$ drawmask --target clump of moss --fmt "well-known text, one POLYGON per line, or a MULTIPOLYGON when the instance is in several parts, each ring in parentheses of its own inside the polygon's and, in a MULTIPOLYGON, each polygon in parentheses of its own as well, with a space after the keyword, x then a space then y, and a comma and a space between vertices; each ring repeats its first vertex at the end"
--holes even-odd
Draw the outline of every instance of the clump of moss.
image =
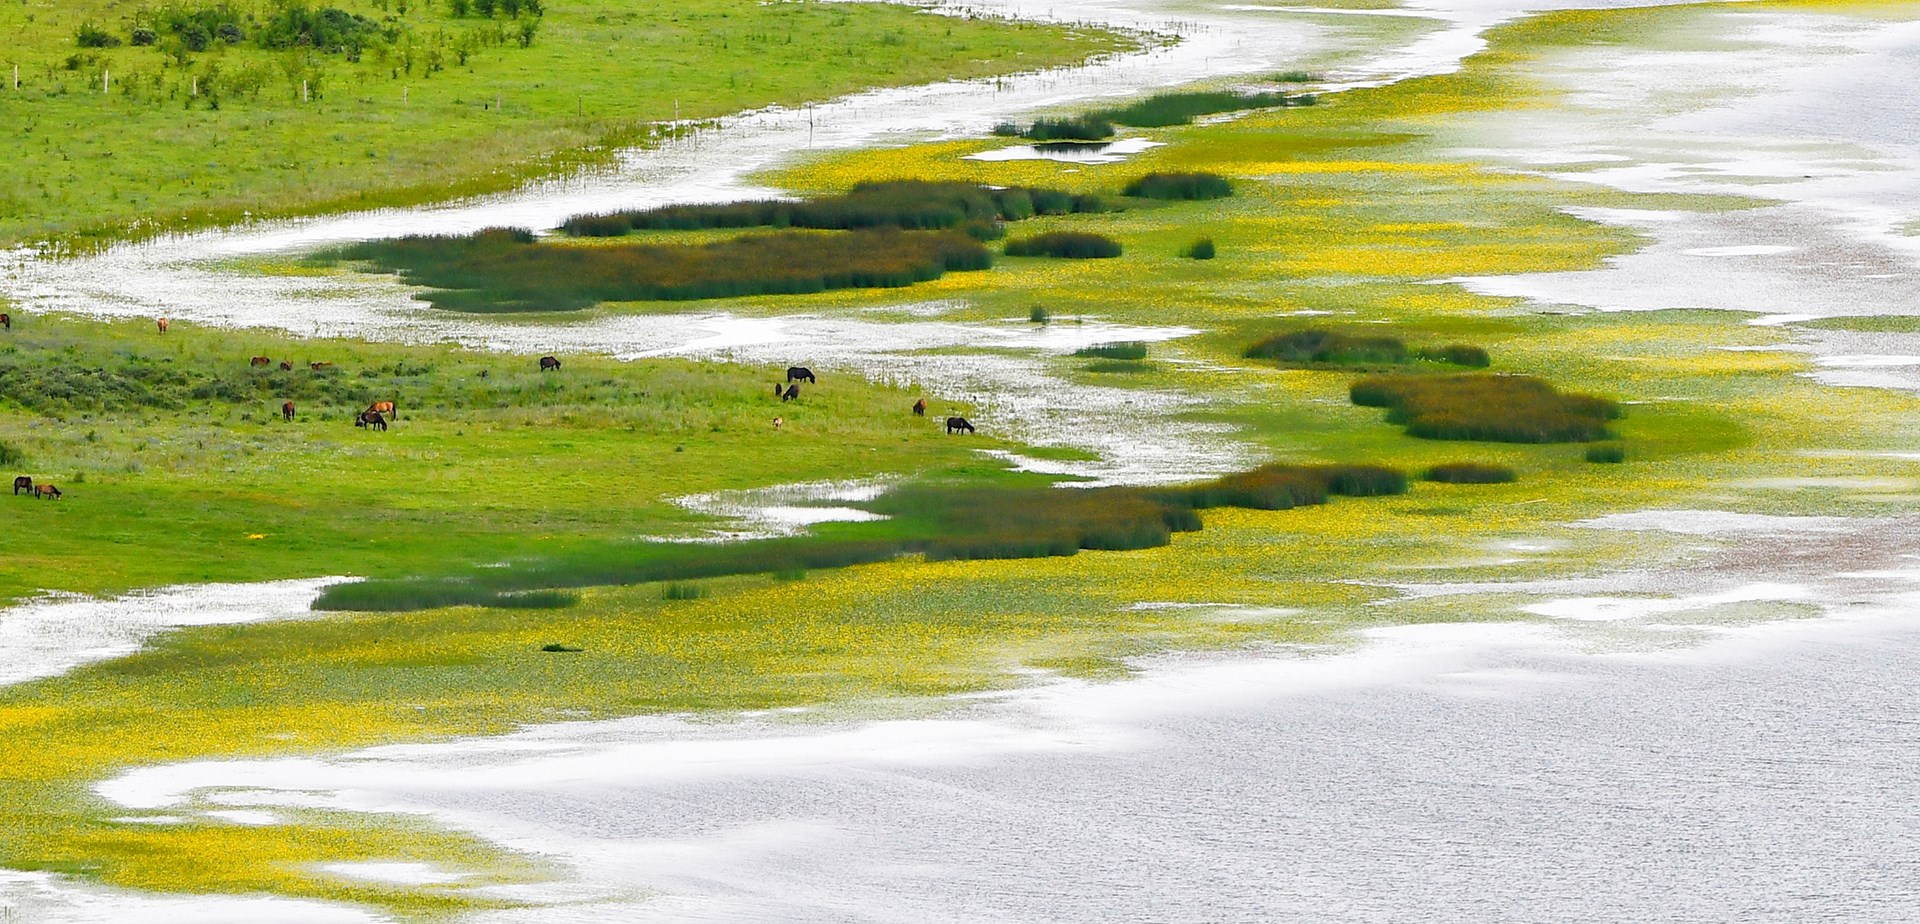
POLYGON ((1560 393, 1543 380, 1531 376, 1468 374, 1436 376, 1374 376, 1358 380, 1350 386, 1350 397, 1355 405, 1387 408, 1387 422, 1404 425, 1408 435, 1428 439, 1534 443, 1585 442, 1611 438, 1607 423, 1621 416, 1617 402, 1590 395, 1560 393))

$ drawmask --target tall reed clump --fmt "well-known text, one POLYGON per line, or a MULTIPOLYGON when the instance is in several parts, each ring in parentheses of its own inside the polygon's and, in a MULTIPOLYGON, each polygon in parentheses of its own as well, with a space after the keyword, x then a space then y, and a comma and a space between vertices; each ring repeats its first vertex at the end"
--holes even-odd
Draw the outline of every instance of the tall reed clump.
POLYGON ((1397 338, 1381 335, 1357 335, 1322 329, 1307 329, 1280 334, 1255 343, 1244 352, 1246 357, 1299 365, 1397 365, 1407 361, 1409 352, 1404 343, 1397 338))
POLYGON ((1207 237, 1198 239, 1182 251, 1181 255, 1185 258, 1199 260, 1213 260, 1216 256, 1216 247, 1213 239, 1207 237))
POLYGON ((1074 259, 1099 259, 1119 257, 1122 253, 1121 244, 1107 237, 1092 233, 1059 231, 1045 233, 1028 238, 1008 241, 1003 252, 1008 256, 1020 257, 1039 256, 1074 259))
POLYGON ((916 553, 933 560, 1024 558, 1073 555, 1082 550, 1133 550, 1167 545, 1173 534, 1201 529, 1200 510, 1231 506, 1275 511, 1325 503, 1332 496, 1368 497, 1404 493, 1408 482, 1399 471, 1370 465, 1273 465, 1195 485, 1169 488, 1112 487, 1089 489, 986 486, 907 486, 861 505, 889 518, 890 537, 810 536, 713 545, 617 544, 438 577, 379 580, 333 585, 313 605, 318 610, 403 611, 461 605, 500 606, 569 588, 663 582, 666 599, 692 599, 702 588, 687 581, 736 574, 782 574, 876 562, 916 553))
POLYGON ((1450 344, 1444 346, 1422 349, 1419 354, 1422 358, 1430 361, 1472 368, 1487 368, 1490 364, 1490 356, 1484 348, 1466 344, 1450 344))
POLYGON ((465 236, 420 236, 367 242, 338 249, 324 258, 366 262, 378 270, 399 273, 411 283, 439 290, 422 295, 437 308, 473 312, 552 311, 584 308, 604 301, 677 300, 820 292, 833 289, 900 287, 940 278, 945 272, 987 269, 992 255, 972 237, 958 231, 916 232, 882 229, 835 234, 788 232, 753 235, 702 245, 636 245, 589 247, 535 241, 531 233, 516 229, 492 229, 465 236))
POLYGON ((1299 105, 1298 98, 1281 92, 1194 91, 1164 93, 1121 107, 1099 111, 1098 115, 1118 124, 1140 127, 1162 127, 1191 123, 1196 117, 1218 113, 1299 105))
POLYGON ((1143 341, 1122 341, 1097 344, 1076 350, 1072 355, 1076 357, 1091 357, 1122 360, 1144 360, 1148 354, 1148 345, 1143 341))
POLYGON ((1225 198, 1233 195, 1233 185, 1225 178, 1212 173, 1152 173, 1136 179, 1123 190, 1126 196, 1151 199, 1192 201, 1225 198))
POLYGON ((1600 445, 1587 448, 1583 456, 1588 463, 1610 464, 1617 464, 1626 462, 1626 452, 1624 447, 1617 445, 1600 445))
POLYGON ((561 225, 564 231, 576 237, 617 237, 636 231, 677 231, 759 227, 837 230, 896 228, 911 230, 945 230, 967 225, 1022 220, 1036 216, 1108 211, 1111 207, 1098 195, 1077 195, 1058 190, 1015 187, 995 189, 975 184, 952 182, 887 181, 861 183, 844 195, 805 200, 765 200, 715 204, 666 206, 652 209, 572 216, 561 225))
POLYGON ((1028 139, 1039 142, 1060 141, 1099 141, 1112 138, 1115 134, 1113 125, 1109 120, 1098 114, 1090 114, 1075 117, 1037 120, 1019 134, 1028 139))
POLYGON ((1438 483, 1459 484, 1487 484, 1510 483, 1517 480, 1517 473, 1510 467, 1498 465, 1466 462, 1440 464, 1427 469, 1421 474, 1424 480, 1438 483))
POLYGON ((1618 403, 1592 395, 1559 393, 1546 381, 1530 376, 1475 374, 1433 376, 1372 376, 1355 381, 1350 387, 1350 398, 1355 405, 1387 408, 1387 422, 1404 425, 1409 435, 1429 439, 1534 443, 1585 442, 1611 438, 1607 423, 1621 416, 1618 403))

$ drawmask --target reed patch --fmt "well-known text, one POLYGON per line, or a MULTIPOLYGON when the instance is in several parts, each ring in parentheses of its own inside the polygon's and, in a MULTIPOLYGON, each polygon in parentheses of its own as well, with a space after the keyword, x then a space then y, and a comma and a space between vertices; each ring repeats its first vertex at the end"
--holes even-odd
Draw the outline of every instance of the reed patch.
POLYGON ((1373 376, 1354 381, 1348 392, 1355 405, 1386 408, 1388 422, 1403 425, 1408 435, 1426 439, 1534 443, 1585 442, 1611 438, 1607 424, 1622 415, 1617 402, 1592 395, 1562 393, 1540 378, 1518 375, 1467 374, 1430 376, 1373 376))

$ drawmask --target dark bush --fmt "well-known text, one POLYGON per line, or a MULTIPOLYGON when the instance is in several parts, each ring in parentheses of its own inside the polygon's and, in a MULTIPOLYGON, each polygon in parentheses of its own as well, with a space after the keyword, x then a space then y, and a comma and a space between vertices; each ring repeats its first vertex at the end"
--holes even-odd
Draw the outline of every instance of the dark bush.
POLYGON ((1049 309, 1039 306, 1030 307, 1029 318, 1029 322, 1044 325, 1050 323, 1052 315, 1049 309))
MULTIPOLYGON (((367 43, 382 36, 382 30, 378 23, 364 16, 333 7, 311 8, 299 0, 292 0, 264 16, 258 28, 256 40, 261 47, 272 49, 307 47, 326 53, 345 53, 356 59, 367 43)), ((237 25, 239 19, 235 17, 224 21, 237 25)), ((217 25, 211 28, 215 34, 221 34, 217 25)))
POLYGON ((537 241, 526 230, 493 229, 466 236, 419 236, 361 243, 324 254, 319 259, 363 261, 380 271, 400 273, 412 283, 439 290, 423 297, 439 308, 477 312, 575 310, 606 301, 683 300, 760 295, 814 293, 833 289, 899 287, 939 278, 946 272, 986 269, 992 257, 980 243, 960 232, 861 231, 841 234, 793 232, 754 235, 702 245, 580 246, 537 241))
POLYGON ((1410 436, 1440 440, 1470 440, 1527 443, 1584 442, 1610 438, 1606 423, 1621 416, 1617 403, 1590 395, 1560 393, 1543 380, 1528 376, 1466 374, 1441 376, 1374 376, 1351 383, 1350 398, 1356 405, 1388 408, 1387 422, 1404 425, 1410 436))
POLYGON ((1138 178, 1125 188, 1124 194, 1133 197, 1167 200, 1209 200, 1233 196, 1233 187, 1227 179, 1211 173, 1154 173, 1138 178))
POLYGON ((75 42, 79 47, 88 48, 110 48, 120 46, 121 40, 90 22, 81 25, 75 33, 75 42))
POLYGON ((1441 347, 1423 349, 1419 355, 1431 361, 1473 368, 1485 368, 1490 365, 1490 357, 1487 351, 1481 347, 1464 344, 1452 344, 1441 347))
POLYGON ((1453 484, 1485 484, 1508 483, 1517 481, 1517 473, 1507 466, 1462 462, 1437 465, 1427 469, 1421 476, 1428 481, 1453 484))
POLYGON ((1247 358, 1264 359, 1299 365, 1388 365, 1404 363, 1409 355, 1403 342, 1393 337, 1377 335, 1357 335, 1321 329, 1307 329, 1278 335, 1256 343, 1245 351, 1247 358))
POLYGON ((1215 258, 1216 252, 1214 241, 1210 238, 1202 238, 1189 245, 1182 253, 1182 257, 1199 260, 1210 260, 1215 258))
POLYGON ((1142 360, 1148 356, 1148 347, 1146 343, 1138 341, 1124 341, 1098 344, 1076 350, 1072 355, 1079 357, 1095 357, 1122 360, 1142 360))
POLYGON ((1115 123, 1140 127, 1161 127, 1191 123, 1198 116, 1226 112, 1288 106, 1293 100, 1287 94, 1277 92, 1241 93, 1228 91, 1167 92, 1120 108, 1104 110, 1096 114, 1115 123))
POLYGON ((582 652, 583 648, 569 646, 559 643, 550 643, 542 646, 541 651, 549 653, 575 653, 582 652))
POLYGON ((1624 447, 1617 445, 1600 445, 1588 447, 1585 452, 1585 460, 1590 463, 1611 464, 1618 464, 1626 461, 1626 453, 1624 447))
POLYGON ((154 30, 146 28, 134 28, 130 34, 130 44, 136 47, 145 47, 155 45, 158 37, 154 30))
POLYGON ((1009 241, 1004 247, 1005 255, 1018 257, 1041 256, 1074 259, 1098 259, 1119 257, 1122 252, 1121 244, 1101 235, 1082 232, 1049 232, 1023 239, 1009 241))
POLYGON ((687 583, 670 583, 663 588, 662 599, 679 601, 701 599, 707 597, 707 590, 703 585, 687 583))
POLYGON ((977 184, 894 181, 862 183, 845 195, 808 200, 768 200, 702 205, 671 206, 637 211, 573 216, 561 228, 575 237, 618 237, 635 230, 694 230, 761 227, 842 230, 897 228, 912 230, 942 230, 960 227, 995 228, 987 239, 998 235, 998 221, 1018 221, 1037 215, 1107 210, 1097 197, 1077 197, 1061 191, 1020 188, 991 189, 977 184))
POLYGON ((1026 138, 1036 141, 1099 141, 1114 137, 1113 124, 1097 114, 1069 118, 1038 120, 1021 133, 1026 138))

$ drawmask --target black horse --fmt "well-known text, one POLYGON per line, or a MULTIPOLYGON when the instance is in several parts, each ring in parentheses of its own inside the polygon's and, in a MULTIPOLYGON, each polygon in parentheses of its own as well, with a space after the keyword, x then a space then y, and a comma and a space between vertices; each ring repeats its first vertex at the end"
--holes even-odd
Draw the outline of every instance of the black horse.
POLYGON ((32 495, 34 483, 30 476, 21 475, 15 478, 13 484, 13 491, 15 496, 18 496, 23 490, 32 495))
POLYGON ((539 367, 542 372, 561 369, 561 361, 553 356, 549 355, 542 357, 539 361, 539 367))
POLYGON ((927 405, 924 399, 918 399, 912 407, 912 411, 915 416, 925 417, 927 405))
POLYGON ((797 385, 789 385, 780 397, 783 402, 799 399, 800 393, 797 385))
POLYGON ((11 325, 11 317, 9 313, 0 313, 0 328, 10 331, 11 325))
POLYGON ((959 431, 963 431, 967 433, 973 433, 976 429, 964 417, 953 416, 946 419, 946 433, 951 434, 959 431))
POLYGON ((806 382, 810 384, 816 384, 815 376, 808 368, 795 366, 787 368, 786 375, 786 382, 791 383, 797 380, 806 382))
POLYGON ((355 423, 356 427, 365 427, 384 432, 388 429, 387 421, 379 412, 367 411, 357 415, 355 423))

